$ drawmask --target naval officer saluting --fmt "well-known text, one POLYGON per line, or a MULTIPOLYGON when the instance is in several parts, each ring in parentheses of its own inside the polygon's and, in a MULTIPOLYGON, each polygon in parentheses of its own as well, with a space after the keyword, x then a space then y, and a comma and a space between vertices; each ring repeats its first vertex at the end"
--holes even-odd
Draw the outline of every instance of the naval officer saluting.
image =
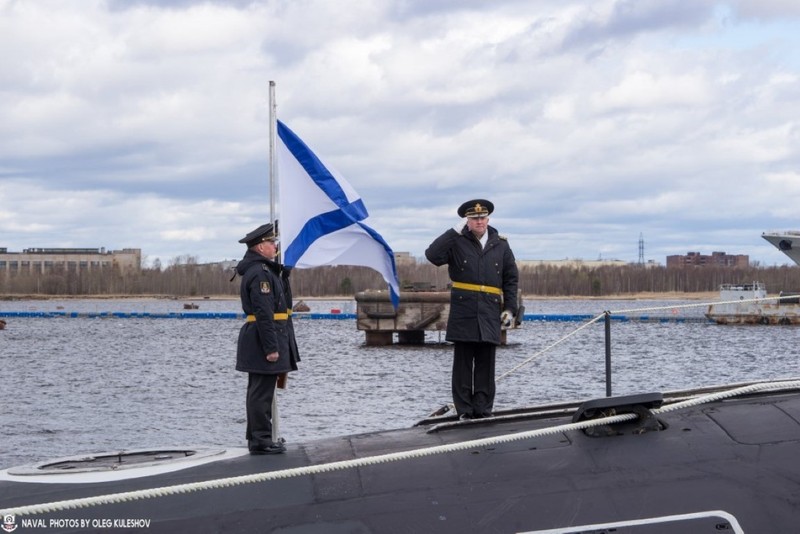
POLYGON ((242 308, 247 317, 245 324, 240 329, 237 346, 236 370, 249 373, 246 400, 247 426, 246 437, 251 454, 277 454, 286 451, 282 442, 274 442, 272 438, 273 422, 272 406, 276 385, 280 376, 297 369, 298 354, 292 348, 293 335, 289 323, 290 305, 286 297, 292 293, 284 286, 289 283, 288 276, 283 276, 283 267, 277 260, 279 242, 275 224, 268 223, 252 231, 238 242, 247 244, 248 250, 235 269, 241 277, 240 293, 242 308))
POLYGON ((446 264, 452 284, 446 340, 455 343, 451 385, 454 405, 461 420, 491 416, 495 397, 495 351, 501 340, 501 327, 511 327, 518 312, 517 301, 518 271, 513 253, 505 237, 499 235, 496 229, 487 223, 495 205, 484 198, 464 202, 457 210, 459 217, 464 218, 433 241, 425 252, 426 258, 437 267, 446 264))

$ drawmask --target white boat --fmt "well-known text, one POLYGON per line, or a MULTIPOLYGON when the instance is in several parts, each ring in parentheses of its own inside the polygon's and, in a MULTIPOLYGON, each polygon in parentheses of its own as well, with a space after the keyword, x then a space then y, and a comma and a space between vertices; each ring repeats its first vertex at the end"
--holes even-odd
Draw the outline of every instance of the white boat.
POLYGON ((748 284, 723 284, 720 288, 720 303, 710 304, 705 315, 718 324, 738 324, 785 325, 800 324, 800 297, 791 294, 786 295, 782 292, 779 299, 774 298, 768 299, 767 291, 765 285, 759 282, 755 282, 748 284))
POLYGON ((763 238, 772 244, 796 263, 800 266, 800 231, 792 230, 787 231, 771 231, 762 233, 763 238))
MULTIPOLYGON (((757 281, 750 284, 723 284, 720 288, 720 302, 709 306, 705 316, 719 324, 740 324, 789 325, 800 324, 800 296, 793 292, 781 292, 778 298, 768 298, 765 285, 757 281)), ((771 231, 762 233, 762 237, 784 253, 800 266, 800 231, 771 231)))

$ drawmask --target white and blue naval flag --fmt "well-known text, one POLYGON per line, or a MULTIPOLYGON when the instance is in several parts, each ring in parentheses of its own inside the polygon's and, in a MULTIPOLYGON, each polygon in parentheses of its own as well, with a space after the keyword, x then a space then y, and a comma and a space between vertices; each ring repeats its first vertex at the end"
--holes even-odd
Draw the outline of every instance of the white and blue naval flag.
POLYGON ((284 124, 277 121, 277 155, 280 208, 279 217, 282 260, 285 265, 302 268, 326 265, 349 265, 370 267, 380 273, 389 286, 391 301, 396 309, 399 304, 399 286, 393 252, 382 237, 365 223, 369 214, 360 196, 336 170, 322 162, 312 150, 284 124))

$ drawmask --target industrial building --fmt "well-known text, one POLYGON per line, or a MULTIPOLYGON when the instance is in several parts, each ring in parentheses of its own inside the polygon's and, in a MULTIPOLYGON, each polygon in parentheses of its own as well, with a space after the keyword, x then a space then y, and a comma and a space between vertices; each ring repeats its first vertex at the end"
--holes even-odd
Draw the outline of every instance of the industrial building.
POLYGON ((111 268, 123 272, 139 272, 141 268, 141 249, 127 249, 108 251, 103 248, 31 248, 25 249, 21 252, 9 252, 5 247, 0 247, 0 275, 33 274, 43 274, 56 271, 69 272, 99 271, 111 268))

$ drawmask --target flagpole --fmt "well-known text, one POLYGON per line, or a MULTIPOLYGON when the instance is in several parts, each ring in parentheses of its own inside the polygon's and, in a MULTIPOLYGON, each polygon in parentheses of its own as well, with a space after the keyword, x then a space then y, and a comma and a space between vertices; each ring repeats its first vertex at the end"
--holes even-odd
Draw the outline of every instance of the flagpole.
MULTIPOLYGON (((277 117, 276 113, 275 82, 270 80, 269 85, 269 190, 270 206, 269 221, 274 224, 276 220, 276 184, 277 180, 276 151, 276 125, 277 117)), ((272 408, 272 439, 273 443, 280 443, 279 419, 277 397, 277 387, 273 391, 272 408)))
POLYGON ((275 155, 276 147, 276 123, 277 119, 276 112, 275 82, 270 80, 269 85, 269 178, 269 189, 270 207, 269 222, 274 223, 276 216, 276 185, 277 180, 275 155))

